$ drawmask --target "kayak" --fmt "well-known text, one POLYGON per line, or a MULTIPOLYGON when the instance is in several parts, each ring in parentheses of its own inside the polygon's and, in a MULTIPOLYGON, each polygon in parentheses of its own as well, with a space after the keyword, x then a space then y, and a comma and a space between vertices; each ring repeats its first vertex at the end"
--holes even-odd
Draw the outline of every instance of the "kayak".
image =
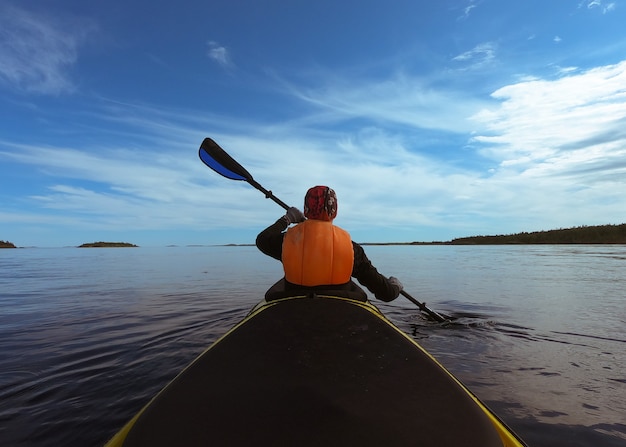
POLYGON ((260 303, 239 323, 208 348, 162 390, 108 442, 107 447, 195 445, 253 446, 451 446, 510 447, 527 445, 470 391, 419 344, 389 321, 373 304, 340 297, 311 294, 260 303))

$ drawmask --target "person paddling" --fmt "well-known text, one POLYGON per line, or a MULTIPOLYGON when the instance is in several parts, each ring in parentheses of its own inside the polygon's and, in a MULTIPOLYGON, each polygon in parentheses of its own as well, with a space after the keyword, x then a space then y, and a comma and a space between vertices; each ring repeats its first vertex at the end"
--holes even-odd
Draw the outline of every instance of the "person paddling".
POLYGON ((402 283, 393 276, 388 278, 378 272, 367 257, 362 247, 358 244, 352 241, 348 232, 333 224, 338 210, 336 192, 327 186, 314 186, 307 191, 304 202, 304 215, 297 207, 290 207, 285 214, 259 234, 256 239, 256 245, 261 252, 282 262, 285 276, 270 288, 266 294, 267 301, 301 293, 318 293, 331 294, 366 301, 367 295, 351 278, 355 278, 381 301, 389 302, 397 298, 403 288, 402 283))

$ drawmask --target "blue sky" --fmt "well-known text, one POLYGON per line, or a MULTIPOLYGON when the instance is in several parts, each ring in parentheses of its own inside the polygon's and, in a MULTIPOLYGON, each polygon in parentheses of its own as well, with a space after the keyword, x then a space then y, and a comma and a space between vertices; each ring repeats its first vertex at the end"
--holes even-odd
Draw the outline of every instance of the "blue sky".
POLYGON ((495 0, 391 1, 167 1, 0 0, 0 238, 22 246, 65 246, 100 240, 127 241, 142 245, 251 243, 259 231, 282 215, 283 210, 246 183, 227 180, 202 165, 196 153, 204 137, 212 137, 282 201, 300 207, 308 186, 329 184, 338 194, 339 214, 335 223, 349 230, 356 241, 429 241, 483 234, 499 234, 626 222, 626 0, 508 1, 495 0))

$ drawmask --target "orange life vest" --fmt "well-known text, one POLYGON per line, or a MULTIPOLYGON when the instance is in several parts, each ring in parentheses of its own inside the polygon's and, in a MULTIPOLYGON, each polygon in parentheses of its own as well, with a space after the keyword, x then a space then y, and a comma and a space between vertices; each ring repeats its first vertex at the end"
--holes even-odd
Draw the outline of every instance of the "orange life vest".
POLYGON ((350 280, 353 268, 354 253, 349 233, 327 221, 309 219, 287 230, 282 247, 282 261, 285 273, 285 279, 291 283, 306 286, 330 285, 345 284, 350 280))

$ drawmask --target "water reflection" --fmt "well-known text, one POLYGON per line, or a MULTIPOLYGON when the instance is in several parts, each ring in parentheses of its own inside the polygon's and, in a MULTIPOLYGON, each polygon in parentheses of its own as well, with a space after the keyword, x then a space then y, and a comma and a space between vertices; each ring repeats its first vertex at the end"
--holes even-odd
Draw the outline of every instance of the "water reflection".
MULTIPOLYGON (((211 343, 244 317, 265 291, 281 275, 280 264, 262 255, 253 247, 182 247, 128 250, 41 249, 12 251, 0 257, 0 445, 98 445, 106 440, 157 391, 211 343)), ((424 319, 413 304, 401 298, 389 304, 377 303, 383 312, 402 329, 413 336, 533 446, 626 446, 626 372, 626 309, 624 305, 626 254, 624 247, 401 247, 368 247, 368 255, 383 274, 399 276, 409 293, 435 310, 457 317, 453 323, 437 323, 424 319)))

